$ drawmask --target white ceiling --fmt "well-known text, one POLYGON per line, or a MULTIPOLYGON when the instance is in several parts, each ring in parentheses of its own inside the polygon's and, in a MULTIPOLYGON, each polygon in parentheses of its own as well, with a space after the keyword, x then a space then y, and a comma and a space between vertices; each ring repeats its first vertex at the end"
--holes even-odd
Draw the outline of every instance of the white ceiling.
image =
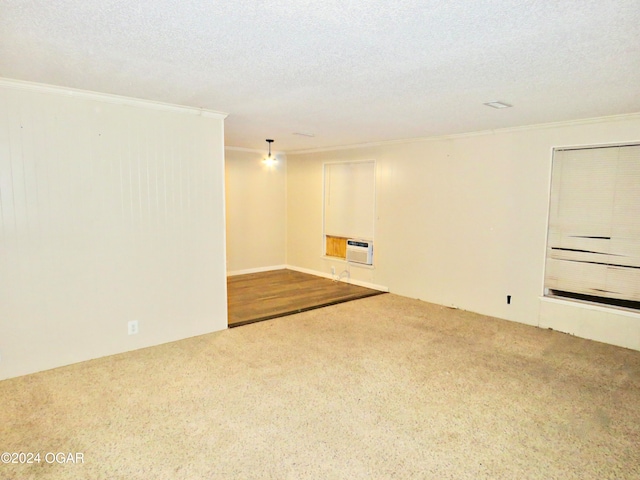
POLYGON ((205 108, 230 113, 225 123, 226 145, 266 150, 265 138, 275 138, 274 150, 286 151, 431 136, 635 112, 640 112, 640 0, 399 0, 326 0, 313 2, 304 0, 228 1, 198 0, 0 0, 0 76, 205 108), (497 100, 513 104, 513 109, 494 110, 482 103, 497 100), (294 132, 313 133, 314 137, 297 136, 294 132))

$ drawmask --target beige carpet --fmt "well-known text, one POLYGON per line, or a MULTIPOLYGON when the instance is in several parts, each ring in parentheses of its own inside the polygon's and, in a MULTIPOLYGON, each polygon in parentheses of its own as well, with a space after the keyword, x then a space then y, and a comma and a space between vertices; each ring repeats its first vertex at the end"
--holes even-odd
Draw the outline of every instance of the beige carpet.
POLYGON ((10 452, 81 452, 84 464, 0 465, 0 479, 432 479, 640 479, 640 353, 391 295, 382 295, 139 351, 0 382, 0 450, 10 452))

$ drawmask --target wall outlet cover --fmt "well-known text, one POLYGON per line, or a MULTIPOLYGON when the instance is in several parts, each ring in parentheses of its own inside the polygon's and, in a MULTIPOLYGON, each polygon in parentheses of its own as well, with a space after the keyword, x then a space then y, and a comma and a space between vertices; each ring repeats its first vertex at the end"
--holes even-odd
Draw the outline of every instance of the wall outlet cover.
POLYGON ((139 329, 138 322, 137 320, 133 320, 128 322, 128 335, 133 335, 138 334, 139 329))

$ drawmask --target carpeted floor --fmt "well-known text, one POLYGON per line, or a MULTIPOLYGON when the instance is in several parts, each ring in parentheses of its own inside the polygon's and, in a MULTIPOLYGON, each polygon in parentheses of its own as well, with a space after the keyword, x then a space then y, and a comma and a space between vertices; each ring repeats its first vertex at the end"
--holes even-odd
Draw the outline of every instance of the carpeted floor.
POLYGON ((41 452, 41 463, 28 465, 0 464, 0 479, 507 479, 640 479, 640 352, 633 351, 386 294, 160 346, 0 382, 0 451, 41 452), (82 452, 83 464, 45 463, 47 452, 82 452))

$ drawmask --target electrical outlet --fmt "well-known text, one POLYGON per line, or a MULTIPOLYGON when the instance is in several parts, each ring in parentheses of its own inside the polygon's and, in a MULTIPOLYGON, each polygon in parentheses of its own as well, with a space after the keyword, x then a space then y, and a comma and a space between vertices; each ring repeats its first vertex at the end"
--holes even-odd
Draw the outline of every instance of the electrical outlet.
POLYGON ((507 295, 507 304, 510 305, 511 303, 511 295, 507 295))
POLYGON ((139 329, 138 322, 137 320, 133 320, 128 322, 128 335, 133 335, 138 334, 139 329))
POLYGON ((331 268, 331 274, 334 275, 335 275, 335 268, 333 265, 331 268))

